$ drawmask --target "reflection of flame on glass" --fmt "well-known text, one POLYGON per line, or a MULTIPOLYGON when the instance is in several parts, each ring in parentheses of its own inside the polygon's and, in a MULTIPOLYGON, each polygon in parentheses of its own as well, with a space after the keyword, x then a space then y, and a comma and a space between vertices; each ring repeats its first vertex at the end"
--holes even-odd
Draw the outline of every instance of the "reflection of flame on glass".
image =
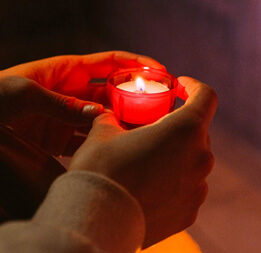
POLYGON ((136 83, 137 90, 140 92, 144 92, 145 90, 145 84, 144 80, 140 77, 137 78, 135 83, 136 83))

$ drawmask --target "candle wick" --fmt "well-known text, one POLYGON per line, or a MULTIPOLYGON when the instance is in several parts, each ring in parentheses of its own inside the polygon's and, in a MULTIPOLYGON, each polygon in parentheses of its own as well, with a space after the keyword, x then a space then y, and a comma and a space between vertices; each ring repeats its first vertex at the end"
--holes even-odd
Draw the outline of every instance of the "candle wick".
POLYGON ((148 93, 141 88, 138 88, 140 89, 133 91, 136 93, 142 94, 146 94, 148 93))

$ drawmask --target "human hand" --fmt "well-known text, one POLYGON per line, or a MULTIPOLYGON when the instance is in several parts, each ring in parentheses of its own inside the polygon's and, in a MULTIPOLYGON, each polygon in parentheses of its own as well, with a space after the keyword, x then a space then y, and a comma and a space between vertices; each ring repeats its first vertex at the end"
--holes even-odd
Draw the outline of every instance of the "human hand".
POLYGON ((130 130, 124 130, 112 113, 104 113, 96 118, 87 139, 74 155, 68 170, 88 170, 97 172, 107 176, 126 187, 142 206, 146 222, 146 235, 143 247, 149 246, 188 227, 195 221, 199 207, 205 199, 207 192, 207 185, 205 179, 213 165, 213 156, 210 150, 210 143, 208 133, 208 128, 217 107, 217 98, 215 92, 208 86, 194 79, 187 77, 178 78, 180 84, 178 94, 181 98, 187 98, 184 105, 153 124, 130 130))
POLYGON ((39 145, 50 153, 56 155, 63 154, 72 141, 73 134, 77 126, 88 126, 95 117, 103 112, 103 106, 96 103, 105 103, 106 97, 105 86, 96 86, 88 83, 90 80, 96 78, 106 78, 109 73, 119 68, 141 66, 147 66, 155 68, 164 69, 164 67, 151 58, 121 51, 112 51, 81 56, 72 55, 70 56, 59 56, 23 64, 1 71, 0 72, 0 122, 11 126, 17 131, 39 145))

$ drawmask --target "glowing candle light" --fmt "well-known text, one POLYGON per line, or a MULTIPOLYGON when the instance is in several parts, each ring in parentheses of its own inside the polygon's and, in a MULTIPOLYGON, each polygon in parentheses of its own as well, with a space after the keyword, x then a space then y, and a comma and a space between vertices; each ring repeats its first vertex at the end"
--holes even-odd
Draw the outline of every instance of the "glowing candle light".
POLYGON ((169 88, 158 82, 151 80, 153 81, 144 80, 140 77, 139 77, 134 81, 125 82, 123 83, 118 85, 117 88, 120 89, 131 92, 140 93, 144 93, 148 94, 164 92, 169 90, 169 88))
POLYGON ((141 77, 139 77, 137 78, 135 84, 136 82, 136 86, 138 90, 138 91, 142 92, 141 93, 145 91, 145 83, 141 77))
POLYGON ((115 72, 109 75, 107 85, 108 94, 112 108, 116 115, 124 122, 135 124, 148 124, 157 120, 169 112, 173 107, 176 96, 177 79, 170 74, 163 71, 146 68, 142 68, 140 69, 128 69, 115 72))

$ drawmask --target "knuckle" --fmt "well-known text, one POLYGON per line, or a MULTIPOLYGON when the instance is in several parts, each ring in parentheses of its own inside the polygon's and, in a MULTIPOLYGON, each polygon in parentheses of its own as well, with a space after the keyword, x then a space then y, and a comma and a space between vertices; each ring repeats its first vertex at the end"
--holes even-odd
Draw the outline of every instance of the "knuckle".
POLYGON ((73 108, 74 102, 75 99, 73 98, 62 96, 55 96, 54 99, 57 103, 58 104, 62 106, 58 107, 61 111, 61 113, 62 113, 68 110, 68 107, 73 108))
POLYGON ((207 86, 206 89, 206 93, 209 98, 210 104, 210 106, 217 106, 218 102, 218 96, 215 90, 209 86, 207 86))
POLYGON ((206 182, 204 180, 204 182, 198 185, 193 189, 195 190, 191 190, 187 199, 187 205, 186 210, 184 213, 184 218, 183 223, 186 224, 187 227, 193 224, 195 221, 197 217, 199 209, 204 202, 205 202, 208 192, 208 186, 206 182))
POLYGON ((120 58, 124 57, 125 55, 129 55, 130 53, 125 51, 115 50, 116 51, 112 51, 112 52, 114 59, 114 60, 118 60, 120 58))
POLYGON ((203 151, 202 150, 198 157, 198 163, 197 167, 198 167, 201 173, 200 173, 202 177, 205 177, 210 174, 214 165, 214 157, 211 151, 207 150, 203 151))
POLYGON ((187 113, 180 121, 178 125, 177 126, 177 131, 178 129, 181 133, 186 134, 187 137, 192 136, 203 136, 204 132, 204 123, 201 117, 198 116, 192 113, 187 113))
POLYGON ((208 89, 209 95, 213 102, 217 103, 218 101, 218 97, 216 91, 212 88, 208 86, 208 89))
POLYGON ((52 96, 53 101, 53 105, 56 105, 51 107, 52 111, 51 113, 62 118, 66 118, 70 119, 74 122, 76 120, 80 117, 80 110, 78 110, 76 103, 76 98, 72 97, 69 97, 61 95, 55 96, 52 96))
POLYGON ((197 218, 198 214, 198 210, 194 211, 193 211, 188 214, 184 222, 185 224, 185 226, 186 228, 194 224, 197 218))
POLYGON ((202 151, 200 157, 201 155, 201 159, 199 160, 201 160, 203 165, 210 166, 212 166, 214 162, 214 157, 213 153, 209 150, 205 150, 207 151, 202 151))
POLYGON ((198 205, 197 203, 198 207, 198 208, 204 203, 208 194, 208 185, 205 181, 204 183, 200 185, 199 190, 199 194, 198 205))
POLYGON ((189 210, 188 208, 187 214, 185 217, 184 223, 186 223, 186 227, 188 227, 195 223, 198 213, 199 209, 204 202, 205 202, 208 192, 208 185, 205 183, 198 187, 198 189, 195 195, 195 191, 194 193, 194 197, 192 203, 194 204, 191 204, 189 210))
POLYGON ((76 100, 76 98, 72 97, 61 96, 57 96, 61 99, 61 104, 63 105, 65 109, 69 108, 73 109, 71 108, 74 108, 76 100))
POLYGON ((207 181, 204 181, 197 186, 197 191, 196 189, 194 193, 193 196, 194 194, 193 209, 197 211, 198 211, 199 207, 203 204, 206 199, 208 192, 208 186, 206 182, 207 181))

